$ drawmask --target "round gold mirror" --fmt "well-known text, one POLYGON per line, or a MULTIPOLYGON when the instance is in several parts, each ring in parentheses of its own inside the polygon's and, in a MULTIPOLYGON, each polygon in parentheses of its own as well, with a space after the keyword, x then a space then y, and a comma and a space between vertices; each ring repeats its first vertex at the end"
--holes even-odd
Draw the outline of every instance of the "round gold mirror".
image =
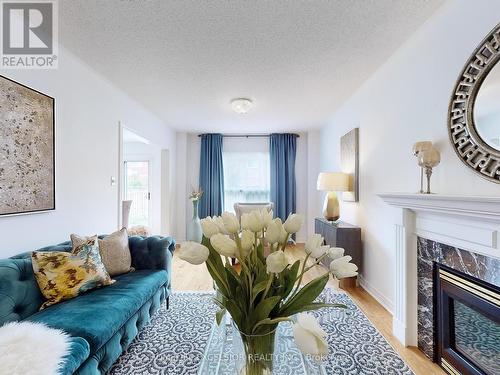
POLYGON ((448 127, 450 139, 459 158, 469 167, 484 178, 500 184, 500 47, 500 24, 498 24, 481 43, 469 59, 461 73, 453 91, 448 114, 448 127))
POLYGON ((500 152, 500 63, 497 63, 490 71, 484 80, 480 87, 476 97, 473 109, 473 119, 478 136, 489 146, 500 152))

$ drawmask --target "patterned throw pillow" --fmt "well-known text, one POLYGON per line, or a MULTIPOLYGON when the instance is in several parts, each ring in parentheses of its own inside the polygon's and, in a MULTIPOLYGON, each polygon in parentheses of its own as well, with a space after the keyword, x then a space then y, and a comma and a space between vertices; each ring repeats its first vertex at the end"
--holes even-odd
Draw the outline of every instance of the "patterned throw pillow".
MULTIPOLYGON (((124 228, 107 236, 103 239, 98 240, 100 254, 103 263, 110 276, 114 276, 130 272, 133 268, 131 266, 131 255, 128 243, 128 236, 127 229, 124 228)), ((70 236, 73 248, 72 253, 83 243, 87 241, 90 237, 77 236, 75 233, 70 236)))
POLYGON ((101 260, 97 236, 90 238, 75 249, 72 253, 66 252, 32 252, 32 264, 36 280, 42 293, 47 300, 41 307, 40 310, 64 300, 73 298, 89 290, 102 286, 110 285, 115 282, 110 277, 101 260))

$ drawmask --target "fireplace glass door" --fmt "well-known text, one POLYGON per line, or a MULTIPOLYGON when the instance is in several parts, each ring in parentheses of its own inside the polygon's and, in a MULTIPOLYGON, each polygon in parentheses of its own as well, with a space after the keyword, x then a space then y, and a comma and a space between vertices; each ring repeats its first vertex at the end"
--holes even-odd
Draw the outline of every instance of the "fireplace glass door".
POLYGON ((455 299, 454 306, 455 328, 455 346, 458 351, 470 359, 477 362, 478 367, 482 368, 492 374, 500 374, 500 325, 485 315, 462 303, 455 299))
POLYGON ((496 375, 500 374, 500 295, 497 287, 438 264, 437 273, 437 331, 439 364, 450 374, 457 375, 479 374, 496 375))

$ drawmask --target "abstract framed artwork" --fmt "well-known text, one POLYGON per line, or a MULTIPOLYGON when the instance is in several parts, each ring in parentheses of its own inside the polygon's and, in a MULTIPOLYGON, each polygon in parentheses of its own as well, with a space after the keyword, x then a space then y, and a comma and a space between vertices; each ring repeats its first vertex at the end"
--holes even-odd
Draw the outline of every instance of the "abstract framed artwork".
POLYGON ((23 214, 55 210, 55 102, 54 98, 0 75, 0 216, 23 214))
POLYGON ((340 156, 342 172, 349 174, 349 191, 343 192, 342 197, 343 201, 352 202, 359 202, 359 128, 355 128, 341 137, 341 154, 340 156))

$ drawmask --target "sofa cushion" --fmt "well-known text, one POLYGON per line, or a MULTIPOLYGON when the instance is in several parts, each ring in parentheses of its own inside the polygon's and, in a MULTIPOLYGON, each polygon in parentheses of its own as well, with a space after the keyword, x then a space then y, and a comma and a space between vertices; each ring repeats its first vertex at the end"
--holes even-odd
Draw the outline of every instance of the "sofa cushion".
MULTIPOLYGON (((131 256, 128 241, 128 236, 126 227, 111 234, 98 241, 101 258, 104 265, 107 271, 112 277, 132 271, 131 270, 131 256)), ((87 241, 89 237, 80 236, 72 233, 70 236, 72 244, 72 251, 75 252, 79 245, 87 241)))
MULTIPOLYGON (((124 350, 126 350, 130 344, 146 324, 150 321, 151 317, 161 306, 167 296, 167 292, 164 288, 160 288, 151 299, 144 304, 112 337, 97 351, 90 356, 78 369, 75 375, 106 374, 124 350)), ((135 373, 131 368, 128 373, 135 373)))
POLYGON ((90 345, 90 354, 94 353, 114 335, 130 317, 134 315, 141 307, 148 300, 157 292, 159 288, 168 282, 168 275, 166 271, 143 270, 116 276, 116 282, 112 285, 91 291, 76 298, 51 306, 29 317, 28 320, 42 322, 51 327, 62 329, 73 336, 84 338, 90 345))
POLYGON ((72 253, 64 252, 33 252, 32 257, 32 264, 35 276, 42 293, 48 300, 42 304, 41 309, 65 300, 73 298, 85 292, 98 287, 110 285, 115 282, 110 277, 103 264, 100 255, 97 235, 79 244, 72 253))

